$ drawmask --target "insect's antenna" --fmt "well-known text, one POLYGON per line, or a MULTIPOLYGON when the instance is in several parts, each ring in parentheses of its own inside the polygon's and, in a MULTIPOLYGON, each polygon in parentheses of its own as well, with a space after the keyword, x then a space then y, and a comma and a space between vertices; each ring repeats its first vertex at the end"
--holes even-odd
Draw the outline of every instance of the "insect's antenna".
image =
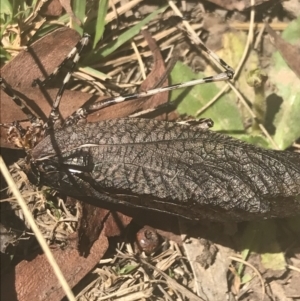
POLYGON ((232 79, 235 73, 235 70, 230 66, 222 59, 215 53, 213 51, 206 47, 204 43, 197 37, 197 39, 194 39, 195 42, 200 49, 207 53, 208 56, 216 63, 225 69, 225 73, 228 75, 229 79, 232 79))
POLYGON ((128 101, 135 99, 147 97, 160 93, 193 86, 208 83, 220 81, 225 81, 231 79, 231 73, 224 72, 217 75, 194 80, 183 83, 180 83, 164 87, 157 88, 146 91, 130 94, 122 96, 112 97, 106 99, 100 102, 97 102, 89 106, 80 108, 67 119, 66 118, 65 124, 67 125, 71 124, 76 123, 79 119, 84 118, 89 114, 104 108, 121 102, 128 101))
POLYGON ((38 117, 30 111, 25 102, 15 94, 15 93, 1 76, 0 78, 0 82, 1 88, 21 109, 27 117, 28 121, 29 121, 33 124, 34 123, 38 120, 38 117))
POLYGON ((85 46, 88 44, 90 36, 89 35, 85 33, 80 41, 76 46, 70 53, 75 51, 75 53, 72 64, 70 68, 63 81, 62 85, 59 90, 56 96, 51 112, 49 116, 49 119, 46 125, 47 127, 51 127, 54 123, 59 117, 58 106, 59 108, 60 101, 63 94, 74 70, 76 65, 80 58, 81 53, 85 46))
MULTIPOLYGON (((197 35, 193 30, 189 30, 191 31, 185 31, 190 38, 194 44, 200 48, 200 50, 204 51, 211 60, 212 61, 218 66, 221 66, 225 71, 225 73, 227 73, 229 78, 232 79, 235 73, 235 70, 230 66, 222 59, 215 53, 206 46, 197 35)), ((190 27, 189 23, 183 20, 184 25, 188 28, 190 27)))

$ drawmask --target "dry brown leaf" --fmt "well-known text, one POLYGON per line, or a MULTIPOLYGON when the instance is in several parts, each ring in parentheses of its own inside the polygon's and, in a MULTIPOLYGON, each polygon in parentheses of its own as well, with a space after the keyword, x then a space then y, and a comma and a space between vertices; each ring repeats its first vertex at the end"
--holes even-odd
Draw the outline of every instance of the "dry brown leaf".
POLYGON ((43 16, 50 16, 52 17, 59 16, 62 14, 63 10, 63 8, 59 0, 50 0, 52 1, 47 1, 42 7, 40 11, 40 14, 43 16))
POLYGON ((63 8, 64 8, 67 13, 72 19, 73 20, 79 25, 81 25, 81 21, 76 17, 72 9, 71 5, 70 0, 59 0, 60 3, 63 8))
POLYGON ((300 63, 299 59, 295 59, 295 58, 299 58, 300 54, 300 48, 287 42, 282 38, 272 29, 268 23, 266 23, 266 29, 269 34, 272 38, 272 40, 276 48, 280 53, 283 58, 290 68, 294 71, 296 75, 300 78, 300 63))
MULTIPOLYGON (((1 300, 20 301, 43 300, 53 301, 63 299, 64 293, 54 273, 45 256, 42 254, 29 261, 23 261, 19 263, 11 273, 7 274, 2 278, 1 285, 1 300)), ((108 243, 104 233, 101 233, 99 240, 95 242, 87 258, 80 256, 76 247, 76 235, 70 238, 70 243, 66 249, 54 249, 52 252, 66 279, 70 286, 72 287, 82 279, 96 264, 100 260, 107 249, 108 243)))
MULTIPOLYGON (((44 118, 49 115, 51 108, 51 103, 57 93, 58 89, 54 89, 48 90, 49 98, 46 98, 38 87, 32 87, 32 84, 35 79, 43 80, 47 75, 51 74, 62 61, 78 41, 80 37, 78 33, 73 30, 66 28, 61 28, 51 33, 39 40, 29 47, 27 51, 23 51, 10 62, 1 69, 1 75, 5 80, 15 91, 18 96, 22 98, 37 115, 44 118)), ((16 104, 1 89, 1 123, 8 123, 19 120, 26 119, 26 116, 16 104)), ((62 116, 67 117, 85 102, 93 96, 80 92, 66 91, 60 109, 62 116)), ((1 146, 13 148, 6 141, 6 129, 1 126, 1 146)))

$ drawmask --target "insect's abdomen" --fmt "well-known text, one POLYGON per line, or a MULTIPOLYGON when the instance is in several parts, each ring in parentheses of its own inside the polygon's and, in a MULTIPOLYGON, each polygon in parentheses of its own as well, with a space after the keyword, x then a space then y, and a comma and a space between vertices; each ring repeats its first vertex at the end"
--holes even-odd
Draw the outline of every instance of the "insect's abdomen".
MULTIPOLYGON (((122 200, 136 206, 140 206, 193 218, 205 217, 216 220, 243 220, 262 217, 282 217, 300 213, 300 154, 267 150, 256 147, 217 133, 193 127, 160 121, 140 119, 119 119, 90 124, 81 127, 75 126, 56 132, 52 140, 56 142, 62 157, 57 173, 71 186, 78 182, 83 188, 76 193, 87 193, 87 185, 96 192, 91 194, 100 199, 122 200), (65 179, 71 176, 74 177, 73 182, 65 179), (72 173, 66 176, 66 170, 72 173)), ((33 150, 33 158, 40 160, 46 156, 55 154, 50 137, 48 137, 33 150)), ((71 189, 64 188, 64 193, 69 194, 71 189)))

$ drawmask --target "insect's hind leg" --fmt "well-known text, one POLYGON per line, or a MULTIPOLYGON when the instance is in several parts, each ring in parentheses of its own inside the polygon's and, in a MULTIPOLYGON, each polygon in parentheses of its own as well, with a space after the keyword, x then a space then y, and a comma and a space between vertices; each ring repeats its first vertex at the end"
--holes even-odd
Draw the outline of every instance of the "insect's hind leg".
POLYGON ((86 40, 86 37, 90 37, 86 34, 83 35, 83 36, 78 42, 72 49, 61 63, 60 65, 56 67, 54 71, 42 81, 38 79, 35 79, 33 83, 33 85, 38 85, 41 87, 47 86, 45 85, 50 82, 59 74, 62 69, 67 63, 73 59, 73 63, 75 58, 75 57, 78 52, 81 52, 83 44, 86 40))
POLYGON ((3 91, 5 93, 10 97, 15 104, 19 106, 21 110, 22 110, 27 117, 28 121, 29 121, 32 123, 37 122, 35 121, 39 118, 36 115, 31 112, 24 101, 25 100, 23 100, 17 96, 13 90, 1 76, 0 78, 0 82, 1 88, 3 91))
POLYGON ((31 149, 41 135, 43 126, 43 121, 39 118, 29 109, 24 100, 18 97, 13 90, 7 83, 4 79, 0 77, 0 83, 2 91, 7 94, 16 105, 20 107, 20 108, 27 117, 27 119, 23 120, 14 121, 11 123, 6 124, 4 123, 0 123, 0 126, 8 129, 7 132, 7 138, 9 142, 19 148, 31 149), (26 129, 21 126, 21 122, 30 122, 31 126, 26 129))

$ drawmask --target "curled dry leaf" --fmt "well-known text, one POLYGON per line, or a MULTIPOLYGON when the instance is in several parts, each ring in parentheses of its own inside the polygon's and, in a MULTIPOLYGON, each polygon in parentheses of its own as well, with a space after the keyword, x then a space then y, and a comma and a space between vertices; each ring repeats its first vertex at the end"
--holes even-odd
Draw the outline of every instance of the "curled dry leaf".
POLYGON ((60 2, 59 0, 49 0, 51 1, 47 1, 42 7, 40 11, 40 14, 43 16, 48 16, 52 17, 59 16, 61 15, 63 11, 63 7, 60 2))
POLYGON ((111 212, 110 210, 98 207, 85 202, 80 202, 81 212, 77 229, 78 236, 78 240, 77 244, 78 248, 80 254, 84 256, 88 256, 91 248, 94 242, 101 239, 100 233, 104 231, 106 237, 112 237, 121 235, 122 232, 131 221, 131 218, 121 213, 115 212, 111 212))
MULTIPOLYGON (((55 97, 59 88, 47 90, 48 95, 47 99, 38 87, 32 87, 32 84, 35 79, 43 80, 48 75, 52 73, 55 69, 64 59, 80 38, 78 33, 73 30, 66 28, 61 28, 42 38, 33 44, 25 51, 23 51, 1 69, 1 75, 5 80, 14 90, 19 97, 23 99, 30 108, 40 117, 45 118, 50 114, 52 100, 56 98, 55 97)), ((60 109, 61 114, 64 118, 68 116, 84 103, 91 98, 91 95, 85 93, 74 91, 65 91, 60 109)), ((10 123, 14 121, 26 119, 26 115, 21 110, 6 94, 1 91, 1 123, 10 123)), ((1 126, 1 146, 13 148, 6 141, 6 129, 1 126)))

